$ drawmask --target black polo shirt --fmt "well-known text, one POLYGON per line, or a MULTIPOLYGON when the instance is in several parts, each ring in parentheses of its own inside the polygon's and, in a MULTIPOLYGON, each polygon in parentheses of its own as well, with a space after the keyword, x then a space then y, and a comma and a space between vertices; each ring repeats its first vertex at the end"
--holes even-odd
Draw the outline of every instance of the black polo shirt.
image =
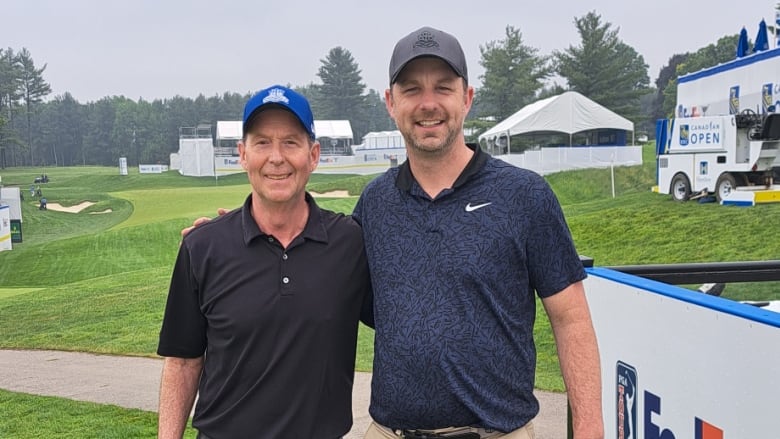
POLYGON ((261 232, 251 214, 251 195, 242 207, 195 229, 184 238, 174 267, 158 349, 160 356, 195 358, 205 354, 205 362, 192 426, 213 438, 335 438, 346 434, 351 426, 351 397, 356 347, 357 327, 363 303, 370 311, 370 281, 361 230, 351 217, 320 209, 307 193, 310 215, 304 230, 285 250, 274 237, 261 232))

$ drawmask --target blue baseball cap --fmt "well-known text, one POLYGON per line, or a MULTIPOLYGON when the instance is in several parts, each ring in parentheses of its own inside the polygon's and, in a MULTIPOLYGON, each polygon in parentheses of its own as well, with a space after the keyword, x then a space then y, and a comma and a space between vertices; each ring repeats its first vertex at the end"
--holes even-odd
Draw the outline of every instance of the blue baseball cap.
POLYGON ((249 100, 245 105, 243 119, 243 134, 246 135, 247 129, 247 123, 251 118, 253 114, 266 109, 275 107, 284 109, 289 111, 297 117, 312 140, 316 140, 313 115, 309 103, 305 97, 291 89, 280 85, 274 85, 258 92, 253 96, 249 100))

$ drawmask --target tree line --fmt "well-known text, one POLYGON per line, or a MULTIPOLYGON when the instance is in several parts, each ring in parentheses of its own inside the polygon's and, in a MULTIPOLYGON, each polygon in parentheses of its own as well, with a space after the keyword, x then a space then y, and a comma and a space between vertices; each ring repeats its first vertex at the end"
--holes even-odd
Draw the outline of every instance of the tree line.
MULTIPOLYGON (((127 157, 129 165, 168 163, 169 155, 178 150, 179 128, 208 124, 215 126, 218 120, 239 120, 248 95, 228 92, 221 95, 134 101, 123 96, 105 97, 95 102, 80 103, 67 92, 47 100, 52 88, 44 79, 46 64, 37 68, 29 50, 0 49, 0 167, 27 166, 115 165, 120 157, 127 157)), ((524 43, 521 30, 507 25, 504 38, 480 46, 480 65, 485 69, 477 84, 474 104, 466 122, 472 140, 487 129, 531 102, 570 90, 576 91, 634 122, 637 131, 654 132, 655 119, 672 116, 676 99, 676 77, 733 59, 738 35, 729 35, 695 52, 672 55, 651 86, 648 75, 648 67, 640 53, 619 38, 619 29, 593 11, 573 20, 581 41, 549 55, 540 55, 539 50, 524 43), (548 82, 556 78, 563 80, 564 85, 548 82)), ((382 93, 365 87, 358 64, 347 48, 335 47, 322 59, 317 75, 321 82, 293 87, 308 97, 318 120, 350 120, 357 144, 370 131, 394 130, 394 124, 387 114, 382 93)))

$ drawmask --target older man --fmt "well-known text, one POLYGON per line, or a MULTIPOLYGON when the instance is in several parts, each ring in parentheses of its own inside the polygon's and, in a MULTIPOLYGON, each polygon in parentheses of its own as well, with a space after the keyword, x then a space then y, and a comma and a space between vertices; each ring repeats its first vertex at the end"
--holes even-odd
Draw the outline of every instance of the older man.
POLYGON ((157 353, 165 357, 160 395, 159 438, 181 438, 197 391, 199 395, 192 424, 199 430, 199 438, 231 439, 240 438, 339 438, 351 430, 351 398, 358 322, 363 304, 370 324, 370 282, 360 227, 349 217, 319 208, 304 187, 319 161, 320 146, 315 139, 313 117, 306 98, 283 86, 273 86, 259 92, 248 101, 244 110, 243 137, 238 146, 241 164, 247 173, 252 190, 243 206, 187 234, 182 243, 172 277, 157 353))

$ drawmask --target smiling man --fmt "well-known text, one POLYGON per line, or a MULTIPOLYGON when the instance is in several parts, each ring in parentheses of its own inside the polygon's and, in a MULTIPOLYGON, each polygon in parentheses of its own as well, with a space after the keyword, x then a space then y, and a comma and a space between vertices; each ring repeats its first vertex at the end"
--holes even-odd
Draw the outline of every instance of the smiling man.
POLYGON ((275 85, 256 94, 246 104, 243 121, 243 137, 238 146, 241 164, 247 173, 252 190, 243 206, 195 229, 183 239, 172 276, 158 350, 165 358, 160 393, 159 438, 181 438, 197 392, 199 394, 192 425, 199 430, 199 438, 340 438, 351 429, 351 398, 358 322, 363 309, 365 321, 371 326, 370 280, 360 227, 349 217, 319 208, 304 188, 319 161, 320 145, 316 142, 311 109, 303 96, 285 87, 275 85))
POLYGON ((375 313, 375 351, 370 413, 375 422, 368 429, 365 439, 426 438, 475 439, 480 438, 533 439, 533 420, 540 408, 533 393, 536 358, 533 333, 538 295, 552 324, 573 417, 575 439, 603 438, 598 348, 581 281, 586 277, 555 194, 541 176, 486 155, 478 145, 466 144, 462 124, 472 105, 475 91, 468 84, 466 60, 459 42, 452 35, 427 26, 411 33, 397 42, 390 61, 389 87, 385 94, 387 108, 406 141, 408 161, 368 183, 352 215, 362 224, 374 289, 375 313))

